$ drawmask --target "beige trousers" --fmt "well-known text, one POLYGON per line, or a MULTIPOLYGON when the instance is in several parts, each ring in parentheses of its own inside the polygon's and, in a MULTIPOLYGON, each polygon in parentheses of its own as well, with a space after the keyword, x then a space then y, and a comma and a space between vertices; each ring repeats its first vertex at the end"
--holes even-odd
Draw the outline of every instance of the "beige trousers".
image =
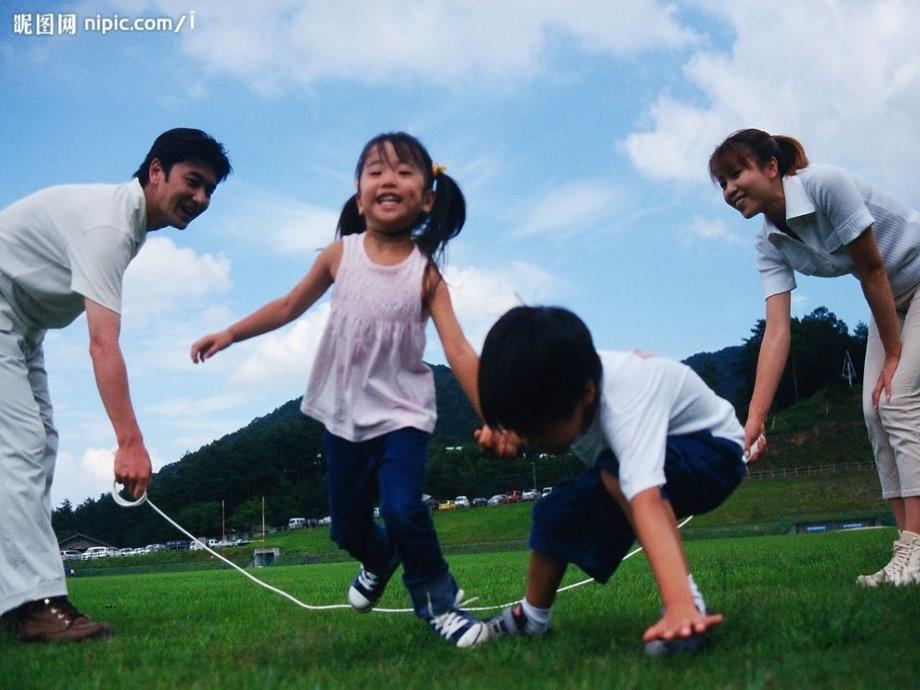
POLYGON ((884 350, 874 318, 870 322, 863 383, 863 411, 879 475, 883 499, 920 496, 920 285, 913 293, 897 300, 898 315, 901 326, 902 355, 892 383, 892 395, 889 401, 883 392, 877 411, 872 405, 871 396, 884 362, 884 350))
POLYGON ((28 601, 67 594, 64 570, 51 520, 51 487, 57 450, 57 435, 52 420, 52 410, 42 352, 42 332, 28 333, 5 299, 0 295, 0 615, 28 601))

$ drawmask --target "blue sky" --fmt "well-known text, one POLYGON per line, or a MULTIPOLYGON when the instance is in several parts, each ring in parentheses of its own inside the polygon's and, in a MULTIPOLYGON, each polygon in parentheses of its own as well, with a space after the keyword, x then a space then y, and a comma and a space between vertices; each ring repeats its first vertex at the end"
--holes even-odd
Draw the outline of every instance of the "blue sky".
MULTIPOLYGON (((235 172, 216 192, 210 210, 182 232, 169 228, 153 233, 127 274, 122 340, 139 419, 157 468, 302 394, 327 309, 323 301, 289 328, 233 347, 202 367, 191 366, 189 344, 288 290, 306 272, 317 250, 332 240, 339 208, 352 191, 352 171, 364 141, 382 131, 401 129, 419 136, 465 189, 469 222, 448 250, 447 276, 460 320, 476 348, 497 316, 518 301, 567 305, 586 319, 602 349, 641 348, 677 358, 740 343, 764 309, 751 243, 760 221, 746 221, 726 205, 705 172, 711 149, 734 129, 752 126, 799 137, 812 160, 845 165, 920 208, 915 161, 920 146, 920 50, 913 27, 920 23, 920 4, 892 1, 741 2, 628 0, 512 1, 498 3, 473 0, 294 2, 219 2, 212 0, 45 2, 4 2, 0 23, 0 207, 44 186, 77 182, 116 182, 128 179, 159 132, 177 126, 202 127, 228 146, 235 172), (91 31, 85 18, 164 18, 183 26, 177 31, 91 31), (74 35, 35 35, 41 15, 77 15, 74 35), (33 21, 32 34, 22 33, 24 14, 33 21)), ((80 500, 107 490, 115 439, 93 384, 84 319, 47 336, 46 354, 61 441, 53 501, 80 500)), ((855 279, 801 280, 793 298, 796 315, 825 304, 852 327, 869 315, 855 279)), ((444 361, 432 329, 427 359, 444 361)))

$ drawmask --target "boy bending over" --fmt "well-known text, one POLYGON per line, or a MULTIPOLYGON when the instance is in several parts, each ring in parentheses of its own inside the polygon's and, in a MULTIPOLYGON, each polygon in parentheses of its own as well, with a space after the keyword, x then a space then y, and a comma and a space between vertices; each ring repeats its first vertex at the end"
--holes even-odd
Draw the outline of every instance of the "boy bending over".
MULTIPOLYGON (((483 347, 479 372, 479 391, 484 420, 491 428, 516 432, 528 445, 552 451, 572 450, 589 468, 583 474, 561 483, 535 505, 530 540, 532 550, 524 602, 506 609, 489 623, 494 634, 541 634, 547 632, 552 604, 568 563, 574 563, 596 580, 605 584, 638 536, 659 586, 663 607, 662 617, 643 634, 648 654, 701 648, 707 630, 722 622, 722 616, 709 613, 689 571, 677 526, 677 518, 707 512, 722 504, 746 475, 742 447, 745 435, 730 404, 716 395, 687 365, 637 352, 597 352, 587 327, 576 315, 564 309, 551 307, 516 307, 505 314, 491 329, 483 347)), ((486 429, 479 438, 483 448, 496 449, 499 441, 486 429)))

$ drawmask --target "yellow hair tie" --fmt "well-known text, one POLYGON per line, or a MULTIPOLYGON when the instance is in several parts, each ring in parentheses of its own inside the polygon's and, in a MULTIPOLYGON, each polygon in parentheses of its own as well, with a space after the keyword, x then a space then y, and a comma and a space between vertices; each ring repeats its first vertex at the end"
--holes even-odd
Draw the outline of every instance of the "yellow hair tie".
POLYGON ((447 166, 443 164, 437 163, 433 163, 432 167, 432 171, 433 177, 437 177, 438 175, 447 171, 447 166))

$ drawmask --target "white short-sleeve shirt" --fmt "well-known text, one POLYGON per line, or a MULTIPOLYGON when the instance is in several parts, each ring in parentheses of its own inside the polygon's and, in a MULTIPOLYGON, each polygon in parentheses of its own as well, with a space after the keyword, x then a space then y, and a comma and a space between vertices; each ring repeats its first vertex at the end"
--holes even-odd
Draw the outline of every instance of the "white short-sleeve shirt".
POLYGON ((65 327, 84 311, 84 297, 121 314, 122 283, 125 270, 146 239, 146 207, 143 189, 136 178, 129 182, 116 185, 102 184, 57 186, 43 189, 16 202, 0 212, 0 290, 16 311, 37 329, 65 327))
POLYGON ((799 239, 785 234, 766 217, 756 240, 757 263, 766 297, 796 288, 794 272, 823 277, 834 277, 855 272, 855 265, 845 247, 871 226, 896 298, 911 293, 920 282, 920 213, 844 169, 832 165, 814 164, 783 178, 787 224, 799 239))
POLYGON ((705 431, 743 446, 744 433, 731 404, 714 393, 690 367, 670 359, 633 352, 600 352, 603 373, 600 388, 600 399, 596 415, 587 431, 575 440, 571 449, 586 465, 592 465, 603 450, 610 448, 619 462, 619 480, 621 489, 629 501, 640 491, 665 484, 665 458, 667 437, 705 431))

